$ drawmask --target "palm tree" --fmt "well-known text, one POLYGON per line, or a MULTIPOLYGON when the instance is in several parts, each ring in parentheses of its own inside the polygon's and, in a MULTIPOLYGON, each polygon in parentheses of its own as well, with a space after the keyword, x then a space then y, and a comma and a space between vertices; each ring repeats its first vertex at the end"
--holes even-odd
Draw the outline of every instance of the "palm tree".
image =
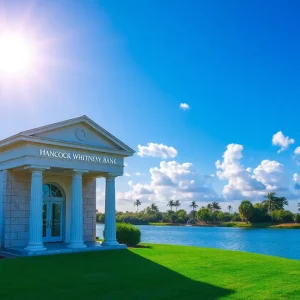
POLYGON ((213 202, 211 205, 211 206, 213 213, 213 217, 215 223, 216 220, 216 216, 217 210, 218 212, 221 208, 218 202, 213 202))
POLYGON ((227 205, 229 206, 227 207, 229 212, 230 214, 232 210, 232 206, 231 205, 227 205))
POLYGON ((212 204, 209 203, 207 206, 207 207, 211 213, 213 210, 212 204))
POLYGON ((170 200, 167 205, 168 206, 169 206, 171 210, 171 212, 174 205, 174 201, 172 200, 170 200))
POLYGON ((177 213, 178 206, 179 208, 181 205, 179 200, 177 200, 174 202, 174 206, 177 213))
POLYGON ((249 220, 253 214, 254 208, 251 202, 247 200, 243 200, 245 201, 242 201, 238 209, 239 211, 239 213, 242 219, 244 219, 248 224, 249 220))
POLYGON ((191 205, 188 207, 192 208, 193 219, 194 217, 195 219, 195 211, 194 211, 198 206, 195 201, 192 201, 191 205))
POLYGON ((134 207, 135 206, 137 207, 137 211, 138 213, 138 206, 140 206, 142 204, 140 200, 138 199, 136 199, 134 203, 134 207))
POLYGON ((284 209, 284 205, 288 205, 288 202, 286 198, 284 197, 277 197, 275 192, 271 192, 264 196, 266 197, 264 198, 268 198, 262 202, 267 207, 269 215, 270 213, 272 220, 273 223, 273 217, 271 213, 275 210, 280 210, 284 209))
POLYGON ((152 203, 150 206, 151 211, 152 213, 157 212, 158 212, 158 208, 156 204, 152 203))
POLYGON ((277 209, 284 209, 284 205, 288 205, 288 202, 286 198, 284 197, 276 197, 277 207, 277 209))
POLYGON ((221 207, 218 202, 213 202, 212 205, 213 210, 216 211, 220 210, 221 208, 221 207))
POLYGON ((274 192, 269 192, 268 194, 263 197, 268 198, 261 203, 264 203, 266 205, 269 213, 273 211, 276 207, 275 208, 276 204, 276 193, 274 192))

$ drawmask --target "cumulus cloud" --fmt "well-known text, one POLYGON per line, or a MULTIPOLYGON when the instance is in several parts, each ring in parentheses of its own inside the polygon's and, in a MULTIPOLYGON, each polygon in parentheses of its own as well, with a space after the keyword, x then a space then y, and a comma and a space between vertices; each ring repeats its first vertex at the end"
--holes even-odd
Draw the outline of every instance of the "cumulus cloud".
POLYGON ((138 176, 144 176, 144 174, 139 172, 136 172, 135 175, 138 176))
POLYGON ((177 156, 177 151, 175 148, 171 146, 167 146, 163 144, 152 143, 148 143, 147 146, 144 146, 138 145, 138 152, 137 154, 141 157, 158 157, 163 158, 165 159, 169 157, 173 158, 177 156))
POLYGON ((294 184, 294 188, 298 191, 300 191, 300 175, 296 173, 293 175, 293 181, 295 182, 294 184))
POLYGON ((287 149, 290 144, 294 144, 295 140, 286 136, 285 137, 281 130, 277 132, 277 133, 273 135, 272 140, 272 144, 276 146, 278 146, 281 148, 278 150, 278 154, 279 153, 287 149))
POLYGON ((189 104, 185 103, 180 103, 180 109, 184 110, 185 111, 190 109, 190 108, 189 104))
POLYGON ((295 156, 296 155, 299 155, 300 153, 300 147, 298 146, 294 151, 295 156))
POLYGON ((158 167, 150 168, 151 180, 149 184, 140 184, 140 183, 133 185, 130 191, 123 193, 118 193, 117 197, 121 200, 130 200, 138 198, 149 201, 165 202, 171 199, 178 199, 182 201, 200 200, 205 201, 218 201, 220 199, 212 187, 212 183, 213 177, 209 175, 205 176, 198 173, 192 163, 187 162, 182 164, 175 161, 162 161, 158 167))
POLYGON ((132 177, 131 176, 130 174, 125 172, 124 175, 124 176, 128 177, 132 177))
POLYGON ((229 144, 223 155, 223 161, 216 161, 217 175, 219 179, 229 181, 223 188, 223 195, 225 199, 234 200, 239 200, 244 198, 248 198, 251 200, 257 200, 268 191, 288 191, 288 185, 283 165, 275 161, 264 160, 253 170, 250 168, 245 168, 241 163, 243 146, 238 144, 229 144))
POLYGON ((243 156, 242 155, 243 146, 238 144, 229 144, 226 150, 223 155, 223 161, 221 162, 220 160, 216 161, 217 175, 219 179, 226 180, 229 182, 224 186, 223 190, 223 194, 226 199, 238 200, 244 197, 252 197, 254 193, 265 189, 265 186, 252 177, 250 169, 245 169, 242 165, 240 161, 243 156))
POLYGON ((283 165, 276 161, 264 160, 263 160, 259 166, 253 170, 254 175, 256 179, 257 180, 262 183, 263 183, 266 188, 267 191, 286 191, 288 188, 288 183, 287 178, 285 174, 283 165))

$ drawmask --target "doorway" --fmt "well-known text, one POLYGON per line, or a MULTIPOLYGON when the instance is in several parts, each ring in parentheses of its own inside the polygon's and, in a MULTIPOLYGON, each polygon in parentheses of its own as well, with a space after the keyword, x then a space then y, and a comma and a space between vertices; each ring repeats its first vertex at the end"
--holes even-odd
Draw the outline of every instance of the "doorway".
POLYGON ((61 189, 57 185, 53 184, 44 184, 43 187, 43 216, 42 214, 43 220, 43 242, 63 242, 63 234, 64 228, 63 224, 64 218, 63 219, 64 213, 64 202, 65 198, 63 193, 61 189))

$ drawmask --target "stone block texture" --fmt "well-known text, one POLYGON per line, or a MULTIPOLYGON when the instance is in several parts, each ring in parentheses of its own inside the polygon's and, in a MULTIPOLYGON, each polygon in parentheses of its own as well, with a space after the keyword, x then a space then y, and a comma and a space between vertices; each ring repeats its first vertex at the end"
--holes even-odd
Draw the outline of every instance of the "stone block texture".
POLYGON ((96 235, 96 179, 90 178, 83 178, 83 229, 84 235, 83 237, 84 241, 95 241, 96 235))
MULTIPOLYGON (((18 173, 8 170, 4 172, 3 181, 3 222, 4 226, 3 231, 3 248, 26 247, 28 243, 29 227, 30 205, 31 173, 18 173)), ((90 178, 83 178, 83 230, 84 234, 83 239, 85 241, 95 241, 96 233, 96 179, 90 178)), ((65 219, 64 217, 63 227, 66 228, 65 219)), ((57 183, 59 184, 59 179, 57 183)))
POLYGON ((5 171, 3 190, 4 196, 3 198, 4 202, 4 247, 7 248, 18 246, 26 246, 28 242, 29 222, 30 189, 31 174, 27 173, 18 173, 10 171, 5 171))

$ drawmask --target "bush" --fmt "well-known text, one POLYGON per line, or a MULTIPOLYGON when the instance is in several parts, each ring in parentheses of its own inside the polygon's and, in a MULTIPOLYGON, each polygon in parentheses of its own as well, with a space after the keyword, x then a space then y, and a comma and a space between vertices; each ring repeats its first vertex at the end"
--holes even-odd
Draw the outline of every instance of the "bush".
POLYGON ((197 215, 198 219, 200 219, 202 221, 206 222, 206 223, 212 219, 212 217, 210 212, 208 208, 203 207, 198 210, 197 215))
POLYGON ((242 220, 239 214, 235 213, 234 213, 232 217, 231 221, 236 222, 241 222, 242 220))
POLYGON ((117 241, 122 244, 125 244, 130 246, 134 246, 140 243, 141 239, 141 233, 139 229, 133 225, 124 223, 117 223, 116 227, 116 231, 117 241))
POLYGON ((290 211, 280 210, 275 210, 270 213, 270 214, 274 221, 277 222, 293 222, 293 215, 290 211))
POLYGON ((293 218, 295 223, 300 223, 300 214, 294 214, 294 218, 293 218))

